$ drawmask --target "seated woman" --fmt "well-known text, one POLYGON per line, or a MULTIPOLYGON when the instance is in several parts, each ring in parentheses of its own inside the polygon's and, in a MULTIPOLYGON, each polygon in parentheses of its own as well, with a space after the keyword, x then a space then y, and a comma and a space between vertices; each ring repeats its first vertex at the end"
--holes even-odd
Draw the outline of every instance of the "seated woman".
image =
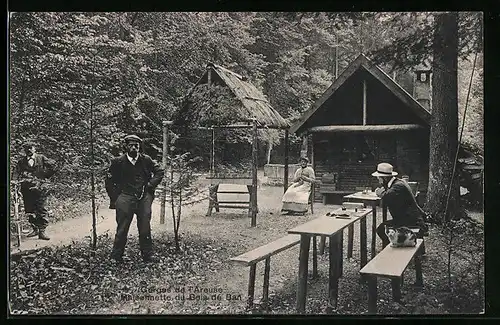
POLYGON ((300 214, 304 215, 308 209, 308 202, 312 184, 315 183, 315 173, 313 169, 307 165, 309 161, 307 157, 301 157, 300 162, 301 167, 296 172, 294 176, 293 183, 289 187, 283 196, 282 202, 282 208, 281 210, 283 214, 300 214))

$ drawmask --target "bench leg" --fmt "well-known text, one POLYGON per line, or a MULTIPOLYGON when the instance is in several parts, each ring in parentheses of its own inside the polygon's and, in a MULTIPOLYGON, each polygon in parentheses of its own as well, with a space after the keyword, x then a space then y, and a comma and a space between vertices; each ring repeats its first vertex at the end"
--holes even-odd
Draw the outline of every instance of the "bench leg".
POLYGON ((216 212, 220 212, 218 199, 217 194, 219 186, 218 183, 215 187, 214 199, 215 207, 216 212))
POLYGON ((308 264, 310 244, 310 235, 305 234, 301 234, 300 248, 299 261, 299 265, 298 286, 297 293, 296 308, 298 313, 304 313, 306 304, 307 286, 308 264))
POLYGON ((252 264, 250 267, 249 279, 248 290, 248 308, 252 308, 253 306, 254 296, 255 282, 256 268, 256 264, 252 264))
POLYGON ((396 302, 400 302, 401 298, 401 279, 399 278, 393 278, 392 280, 391 278, 392 296, 394 301, 396 302))
POLYGON ((326 236, 320 236, 319 253, 321 255, 325 254, 324 253, 326 240, 326 236))
POLYGON ((338 267, 339 259, 339 234, 329 237, 329 305, 334 308, 337 308, 338 295, 339 265, 338 267))
POLYGON ((312 278, 317 278, 318 273, 317 272, 317 258, 318 260, 317 253, 317 243, 316 236, 314 236, 312 237, 313 245, 313 269, 312 278))
POLYGON ((348 241, 347 254, 347 258, 352 258, 353 250, 353 245, 354 229, 354 225, 351 224, 348 228, 348 241))
POLYGON ((414 262, 416 275, 416 280, 415 285, 419 286, 423 286, 423 279, 422 272, 421 257, 422 255, 421 250, 419 253, 418 251, 414 258, 414 262))
POLYGON ((265 261, 264 279, 263 284, 263 292, 262 305, 265 311, 266 310, 268 309, 269 285, 269 281, 270 267, 270 257, 268 257, 265 261))
POLYGON ((211 216, 212 210, 214 206, 216 200, 217 192, 215 189, 215 186, 210 186, 209 189, 209 205, 208 210, 206 214, 206 216, 211 216))
POLYGON ((366 276, 366 278, 368 285, 368 312, 371 314, 377 314, 377 278, 374 276, 366 276))

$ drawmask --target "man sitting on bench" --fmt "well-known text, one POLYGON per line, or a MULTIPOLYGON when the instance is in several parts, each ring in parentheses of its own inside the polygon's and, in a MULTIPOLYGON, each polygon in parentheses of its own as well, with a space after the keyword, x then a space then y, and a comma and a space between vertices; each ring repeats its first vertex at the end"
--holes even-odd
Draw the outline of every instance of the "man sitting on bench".
POLYGON ((376 176, 381 186, 374 191, 379 197, 383 198, 383 202, 387 207, 393 219, 382 223, 378 226, 376 232, 381 239, 384 247, 388 245, 390 241, 385 232, 386 227, 396 228, 400 227, 419 228, 418 238, 424 235, 428 232, 427 226, 424 221, 425 213, 418 205, 409 185, 401 179, 395 177, 398 173, 393 171, 393 166, 388 163, 379 163, 376 170, 371 176, 376 176))

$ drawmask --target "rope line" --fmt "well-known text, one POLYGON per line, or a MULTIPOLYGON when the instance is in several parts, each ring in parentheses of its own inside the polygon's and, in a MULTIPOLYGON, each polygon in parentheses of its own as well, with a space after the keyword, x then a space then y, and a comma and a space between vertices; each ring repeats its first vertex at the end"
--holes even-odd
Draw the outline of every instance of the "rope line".
POLYGON ((451 178, 446 202, 444 217, 446 218, 448 211, 449 201, 450 199, 452 186, 455 175, 458 158, 459 151, 463 133, 465 122, 467 110, 472 84, 475 68, 477 56, 477 51, 474 58, 473 66, 471 74, 465 106, 464 110, 464 114, 462 122, 461 130, 457 147, 451 178))

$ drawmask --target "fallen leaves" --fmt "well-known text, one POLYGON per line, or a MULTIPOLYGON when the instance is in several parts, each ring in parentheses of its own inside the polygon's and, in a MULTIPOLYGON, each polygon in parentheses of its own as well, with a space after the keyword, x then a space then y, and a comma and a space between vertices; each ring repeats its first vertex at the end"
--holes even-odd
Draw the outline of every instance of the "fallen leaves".
MULTIPOLYGON (((125 309, 129 308, 133 313, 144 314, 155 313, 150 307, 139 305, 126 307, 122 297, 137 294, 138 288, 149 286, 166 287, 170 285, 192 285, 206 280, 206 275, 210 272, 216 272, 222 263, 222 259, 227 259, 224 248, 217 247, 210 241, 184 239, 181 251, 176 251, 173 242, 164 238, 155 240, 156 250, 160 262, 155 264, 144 264, 138 256, 129 255, 127 264, 116 266, 110 262, 109 255, 112 244, 112 238, 103 235, 98 238, 98 246, 93 256, 86 242, 74 242, 70 245, 54 248, 44 248, 36 252, 11 261, 10 296, 12 312, 17 314, 88 313, 120 305, 125 309)), ((132 238, 127 245, 127 252, 139 252, 137 238, 132 238)))

